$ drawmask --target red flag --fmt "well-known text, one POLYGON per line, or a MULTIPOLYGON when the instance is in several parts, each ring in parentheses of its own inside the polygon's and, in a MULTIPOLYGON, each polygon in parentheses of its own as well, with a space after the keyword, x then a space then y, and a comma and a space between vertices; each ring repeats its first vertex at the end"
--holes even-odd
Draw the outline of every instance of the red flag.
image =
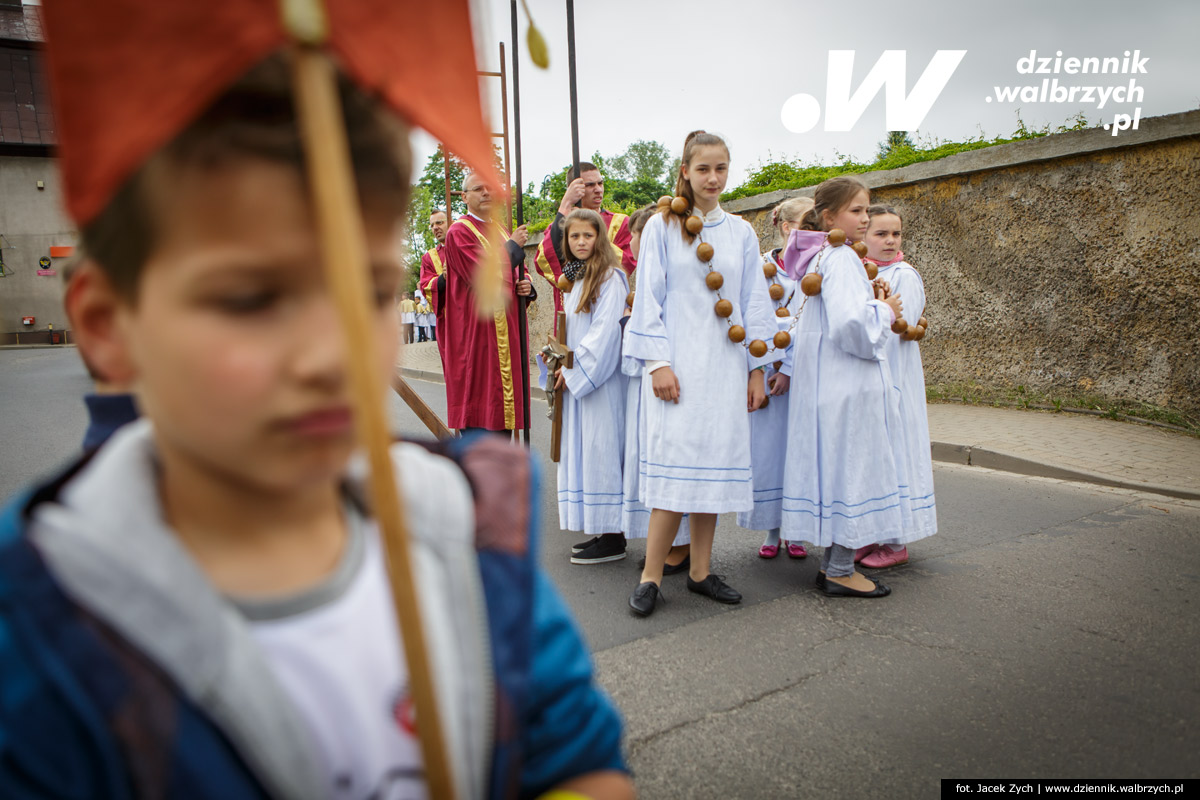
MULTIPOLYGON (((191 3, 162 0, 46 0, 43 8, 47 39, 48 72, 58 127, 59 152, 70 213, 80 225, 93 219, 123 181, 151 154, 169 141, 242 74, 290 40, 283 23, 280 0, 205 0, 191 3)), ((410 124, 423 128, 496 184, 491 138, 482 118, 468 0, 338 0, 325 3, 329 33, 326 45, 352 80, 377 93, 410 124)))

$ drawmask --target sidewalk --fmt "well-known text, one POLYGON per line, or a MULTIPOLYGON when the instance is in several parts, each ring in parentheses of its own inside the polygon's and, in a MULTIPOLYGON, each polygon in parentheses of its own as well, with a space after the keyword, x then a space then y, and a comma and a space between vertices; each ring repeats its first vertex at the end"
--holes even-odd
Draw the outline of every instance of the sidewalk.
MULTIPOLYGON (((951 404, 931 404, 927 408, 934 460, 1020 473, 1134 489, 1200 501, 1200 439, 1166 429, 1084 415, 951 404)), ((410 379, 442 382, 442 369, 435 343, 428 342, 403 347, 403 373, 410 379)), ((536 383, 536 367, 530 369, 536 383)), ((534 396, 541 395, 535 384, 534 396)))

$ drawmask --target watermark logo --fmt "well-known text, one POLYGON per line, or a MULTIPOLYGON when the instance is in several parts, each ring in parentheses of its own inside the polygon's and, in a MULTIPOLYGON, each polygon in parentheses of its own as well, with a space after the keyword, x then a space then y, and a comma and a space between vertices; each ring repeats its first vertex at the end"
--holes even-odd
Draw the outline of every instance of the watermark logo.
POLYGON ((1141 104, 1144 100, 1144 88, 1131 76, 1126 83, 1123 76, 1147 74, 1148 56, 1142 56, 1140 50, 1124 51, 1124 56, 1063 57, 1063 51, 1056 51, 1055 56, 1039 56, 1036 50, 1031 50, 1028 56, 1019 58, 1016 63, 1016 73, 1023 75, 1051 75, 1055 77, 1024 85, 993 86, 993 92, 984 98, 986 103, 999 102, 1005 103, 1094 105, 1097 110, 1104 110, 1110 104, 1138 104, 1130 112, 1118 112, 1102 126, 1115 137, 1123 130, 1138 129, 1141 116, 1141 104), (1080 82, 1070 79, 1059 80, 1059 75, 1122 75, 1120 84, 1103 85, 1093 82, 1101 79, 1093 77, 1080 82))
MULTIPOLYGON (((849 132, 859 120, 870 103, 883 88, 885 92, 886 129, 893 131, 910 131, 918 129, 966 54, 967 50, 938 50, 910 91, 906 96, 906 50, 885 50, 857 89, 852 91, 851 82, 855 50, 832 50, 828 54, 824 131, 849 132)), ((783 105, 780 116, 785 127, 792 132, 803 133, 812 130, 820 120, 822 110, 819 101, 811 95, 802 93, 791 96, 783 105)))

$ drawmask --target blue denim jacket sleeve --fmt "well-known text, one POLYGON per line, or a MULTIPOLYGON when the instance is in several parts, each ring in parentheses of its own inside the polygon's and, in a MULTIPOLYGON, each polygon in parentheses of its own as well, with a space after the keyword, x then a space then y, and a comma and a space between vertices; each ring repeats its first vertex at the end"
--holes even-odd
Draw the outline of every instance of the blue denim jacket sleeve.
POLYGON ((568 608, 545 573, 537 569, 534 586, 534 636, 533 659, 526 705, 523 711, 523 748, 525 761, 522 767, 520 793, 522 797, 534 797, 570 778, 598 770, 627 770, 621 747, 622 721, 610 698, 595 682, 592 664, 587 648, 568 608))

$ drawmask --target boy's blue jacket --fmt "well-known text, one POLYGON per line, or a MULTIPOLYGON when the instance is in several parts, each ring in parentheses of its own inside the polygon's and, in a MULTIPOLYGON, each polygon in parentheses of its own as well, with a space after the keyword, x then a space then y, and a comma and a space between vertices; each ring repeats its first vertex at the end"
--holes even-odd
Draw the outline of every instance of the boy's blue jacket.
MULTIPOLYGON (((302 734, 289 725, 287 703, 274 702, 269 680, 255 683, 256 656, 233 615, 216 622, 221 599, 193 586, 193 577, 173 559, 174 538, 104 527, 106 513, 118 520, 137 515, 148 494, 135 492, 104 505, 114 485, 153 485, 152 470, 139 473, 150 437, 148 425, 139 422, 122 431, 93 458, 80 461, 55 479, 22 493, 0 510, 0 798, 204 798, 321 797, 320 788, 307 777, 302 734), (87 504, 88 492, 102 499, 95 527, 104 535, 78 535, 74 528, 91 528, 90 517, 71 516, 70 504, 87 504), (169 590, 159 595, 143 588, 167 574, 169 590)), ((405 492, 412 498, 409 476, 430 475, 421 491, 468 476, 464 507, 474 505, 472 555, 459 562, 453 553, 416 560, 423 573, 445 572, 422 587, 425 618, 434 624, 433 650, 451 654, 435 665, 460 796, 533 797, 577 774, 625 767, 620 750, 621 722, 607 697, 594 684, 589 656, 567 609, 536 563, 536 473, 527 455, 489 436, 428 447, 435 455, 405 444, 405 492)), ((419 517, 412 526, 421 546, 446 550, 436 535, 421 537, 419 517)), ((438 500, 454 502, 454 494, 434 491, 434 514, 438 500)))

